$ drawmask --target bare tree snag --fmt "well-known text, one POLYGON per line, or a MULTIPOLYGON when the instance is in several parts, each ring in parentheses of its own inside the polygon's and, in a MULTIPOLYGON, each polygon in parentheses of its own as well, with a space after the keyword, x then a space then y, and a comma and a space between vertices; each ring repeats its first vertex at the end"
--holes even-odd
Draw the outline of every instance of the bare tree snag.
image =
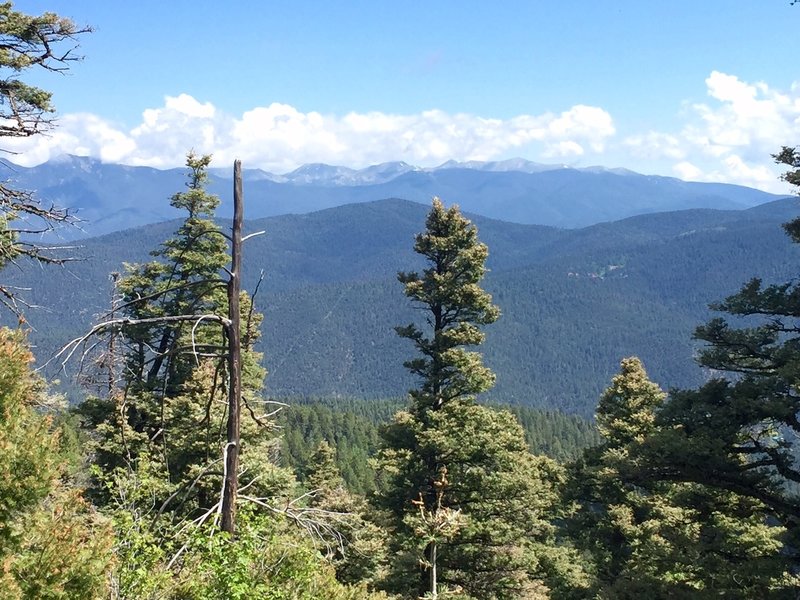
POLYGON ((241 160, 234 160, 234 211, 231 240, 231 267, 227 290, 229 310, 228 323, 225 329, 228 342, 229 389, 227 431, 227 441, 225 449, 225 474, 223 484, 221 515, 221 529, 233 535, 235 531, 236 501, 238 489, 238 481, 240 437, 241 377, 240 303, 243 202, 241 160))
MULTIPOLYGON (((206 232, 221 235, 230 242, 230 266, 227 281, 214 278, 196 282, 180 282, 176 285, 147 296, 139 296, 133 300, 120 304, 114 299, 111 312, 105 320, 95 325, 85 334, 67 343, 51 360, 59 360, 63 369, 76 353, 81 357, 81 364, 97 345, 88 343, 98 335, 111 334, 109 347, 113 355, 115 340, 114 336, 131 328, 159 324, 193 323, 190 350, 196 354, 195 329, 203 322, 218 323, 225 337, 224 354, 213 354, 221 359, 223 355, 228 367, 228 385, 226 441, 224 446, 222 460, 224 467, 219 500, 209 512, 219 516, 221 530, 235 535, 236 505, 239 491, 240 435, 241 408, 245 402, 242 397, 242 362, 243 358, 241 305, 242 247, 246 239, 265 232, 261 231, 243 237, 243 202, 241 162, 237 159, 234 163, 234 213, 231 236, 219 231, 206 232), (200 284, 227 285, 228 312, 225 316, 212 313, 178 314, 166 314, 162 316, 135 318, 117 316, 120 311, 135 303, 153 299, 168 293, 185 289, 200 284)), ((159 346, 155 349, 157 361, 167 356, 167 348, 159 346)), ((252 314, 247 316, 245 342, 249 343, 252 314)), ((113 390, 115 377, 112 370, 108 376, 108 389, 113 390)), ((255 421, 260 423, 259 418, 248 407, 255 421)))

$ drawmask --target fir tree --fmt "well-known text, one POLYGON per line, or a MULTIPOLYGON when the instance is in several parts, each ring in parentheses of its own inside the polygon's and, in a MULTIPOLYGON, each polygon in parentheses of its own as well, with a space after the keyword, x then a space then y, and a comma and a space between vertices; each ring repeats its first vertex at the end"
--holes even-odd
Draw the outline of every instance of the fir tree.
POLYGON ((420 386, 410 392, 411 404, 408 412, 400 412, 383 432, 383 444, 376 461, 383 483, 380 503, 388 512, 395 553, 387 586, 410 597, 422 596, 436 598, 443 588, 475 598, 545 597, 547 588, 539 577, 546 569, 535 546, 552 542, 554 532, 548 520, 557 501, 561 473, 555 462, 529 455, 522 430, 511 414, 476 405, 474 396, 492 387, 495 375, 483 365, 480 353, 465 348, 481 344, 485 336, 479 326, 495 322, 500 312, 479 284, 486 270, 487 247, 478 241, 476 228, 454 207, 447 209, 435 198, 423 232, 416 237, 415 250, 426 259, 428 267, 420 274, 414 272, 398 274, 407 296, 425 312, 426 330, 414 323, 397 329, 398 334, 413 341, 420 356, 405 363, 409 370, 420 377, 420 386))
POLYGON ((640 361, 634 357, 622 360, 621 369, 601 398, 596 419, 605 443, 586 452, 583 459, 574 468, 571 485, 573 497, 582 507, 571 517, 570 526, 577 543, 593 557, 594 585, 586 591, 573 590, 569 596, 612 598, 666 597, 675 598, 753 598, 784 597, 796 583, 787 570, 787 561, 779 554, 785 529, 768 524, 764 505, 751 499, 698 483, 673 482, 668 479, 650 480, 640 478, 641 469, 647 470, 647 448, 662 435, 657 416, 664 407, 666 396, 648 377, 640 361))
POLYGON ((425 258, 429 266, 421 275, 416 272, 402 272, 398 274, 406 295, 426 313, 426 320, 431 329, 429 337, 415 324, 397 328, 398 335, 412 340, 421 356, 406 362, 405 366, 421 379, 420 387, 411 391, 412 409, 418 417, 422 418, 453 400, 463 399, 490 389, 494 383, 495 377, 491 370, 483 365, 481 355, 464 347, 480 345, 485 336, 478 326, 493 323, 500 316, 499 310, 492 302, 491 296, 479 286, 486 272, 485 264, 489 248, 478 240, 476 227, 461 215, 457 206, 446 210, 439 198, 434 198, 432 209, 427 218, 425 232, 417 235, 414 250, 425 258))
MULTIPOLYGON (((0 138, 25 138, 45 133, 53 126, 52 93, 22 80, 21 76, 31 74, 29 70, 44 72, 62 73, 68 70, 71 63, 82 58, 75 52, 80 35, 90 32, 91 28, 78 26, 71 20, 50 12, 35 16, 14 10, 12 2, 2 2, 0 6, 0 138)), ((64 263, 67 259, 58 250, 33 240, 31 234, 42 234, 58 226, 75 222, 68 210, 45 204, 31 192, 16 189, 3 182, 0 186, 0 268, 21 257, 28 257, 43 263, 64 263)), ((15 290, 0 284, 0 303, 15 312, 22 320, 22 307, 26 303, 17 297, 15 290)))
MULTIPOLYGON (((786 526, 795 538, 799 533, 800 505, 796 492, 800 477, 797 461, 800 405, 797 386, 800 379, 800 286, 796 281, 766 285, 759 277, 749 281, 739 292, 711 307, 730 316, 715 318, 696 330, 695 337, 707 344, 699 355, 699 362, 716 376, 699 389, 672 392, 670 401, 658 415, 659 434, 643 446, 641 477, 700 483, 763 503, 772 516, 786 526)), ((784 148, 774 159, 792 168, 782 177, 794 186, 799 183, 797 149, 784 148)), ((783 225, 793 241, 800 243, 800 218, 783 225)))
POLYGON ((321 523, 325 524, 324 555, 335 568, 337 579, 346 584, 373 583, 380 577, 380 565, 385 556, 385 539, 378 527, 370 521, 368 507, 363 497, 353 494, 347 490, 337 464, 335 449, 323 440, 311 456, 306 481, 310 496, 309 506, 318 512, 321 523))
MULTIPOLYGON (((123 374, 104 397, 91 399, 80 408, 86 426, 96 438, 95 459, 105 474, 110 474, 117 468, 134 471, 141 460, 162 472, 163 488, 155 494, 163 505, 161 513, 202 514, 217 502, 227 400, 226 339, 218 322, 208 316, 227 315, 227 299, 221 275, 229 259, 225 237, 212 218, 220 199, 206 192, 208 157, 187 155, 189 174, 187 190, 173 195, 171 205, 188 213, 175 235, 152 253, 156 260, 140 265, 131 265, 117 286, 122 297, 116 316, 135 323, 122 329, 123 336, 114 345, 114 351, 123 353, 123 374), (191 320, 169 321, 172 315, 195 315, 191 320)), ((260 457, 249 471, 256 478, 256 464, 269 465, 270 447, 277 443, 268 431, 269 422, 258 397, 266 371, 259 365, 261 355, 253 350, 262 316, 252 310, 252 299, 242 293, 243 330, 245 401, 255 419, 246 418, 244 450, 260 457)))

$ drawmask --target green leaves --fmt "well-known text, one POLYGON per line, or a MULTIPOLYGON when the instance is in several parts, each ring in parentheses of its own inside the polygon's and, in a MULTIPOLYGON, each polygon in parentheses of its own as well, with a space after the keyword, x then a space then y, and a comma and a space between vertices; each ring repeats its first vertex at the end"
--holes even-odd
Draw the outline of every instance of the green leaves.
MULTIPOLYGON (((30 137, 46 131, 52 123, 51 93, 20 80, 20 74, 30 68, 35 67, 56 72, 67 71, 70 62, 78 59, 70 49, 63 49, 64 44, 77 43, 78 36, 91 30, 77 27, 71 20, 49 13, 33 17, 14 10, 11 2, 5 2, 0 5, 0 137, 30 137)), ((49 250, 45 244, 20 241, 19 233, 43 233, 53 229, 58 225, 74 221, 67 210, 43 206, 31 193, 0 185, 0 268, 20 256, 27 256, 44 263, 65 262, 54 249, 49 250)), ((14 291, 0 285, 0 303, 21 317, 21 310, 14 291)))
POLYGON ((596 416, 599 430, 613 448, 635 441, 641 441, 652 432, 656 411, 664 402, 666 395, 656 384, 649 380, 640 360, 634 356, 622 360, 620 373, 613 378, 611 386, 607 388, 600 400, 596 416))
POLYGON ((36 407, 45 404, 43 397, 46 393, 42 382, 31 371, 32 356, 21 333, 0 328, 0 589, 4 598, 24 598, 61 599, 98 598, 102 595, 111 559, 111 539, 108 524, 94 513, 71 482, 57 432, 50 418, 37 412, 36 407))

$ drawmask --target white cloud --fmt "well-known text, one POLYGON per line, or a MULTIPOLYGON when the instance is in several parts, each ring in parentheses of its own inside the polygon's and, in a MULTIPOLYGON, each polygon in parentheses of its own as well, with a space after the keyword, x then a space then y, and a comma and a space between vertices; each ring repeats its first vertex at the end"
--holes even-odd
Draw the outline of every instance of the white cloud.
POLYGON ((781 146, 800 144, 800 89, 795 85, 787 92, 774 89, 764 82, 748 83, 731 74, 713 71, 705 81, 706 91, 709 101, 688 104, 683 116, 685 123, 679 131, 668 133, 655 131, 627 136, 621 143, 632 159, 640 159, 664 166, 671 161, 671 172, 682 178, 700 181, 715 181, 740 184, 785 194, 789 188, 777 178, 781 169, 772 163, 771 154, 777 152, 781 146))
POLYGON ((720 167, 705 171, 692 163, 685 161, 675 164, 673 170, 676 176, 687 181, 698 181, 732 183, 766 190, 773 189, 777 192, 786 192, 785 187, 776 185, 777 181, 775 170, 766 164, 756 165, 747 164, 739 155, 730 155, 723 158, 720 167))
POLYGON ((788 187, 777 179, 780 172, 769 157, 783 145, 800 144, 800 84, 780 91, 763 82, 745 82, 734 75, 713 71, 705 81, 705 101, 685 102, 677 128, 649 128, 617 140, 617 125, 607 109, 578 103, 560 112, 524 114, 504 119, 432 109, 412 114, 397 114, 374 111, 339 115, 300 111, 294 106, 276 102, 234 115, 185 94, 165 98, 162 106, 144 110, 140 122, 128 128, 88 113, 63 115, 50 135, 26 139, 3 140, 5 149, 23 152, 14 159, 26 165, 38 164, 62 153, 89 155, 106 161, 163 168, 183 165, 187 150, 214 154, 216 166, 227 164, 240 157, 246 166, 282 173, 311 162, 360 167, 397 159, 421 166, 433 166, 448 160, 494 160, 518 155, 534 160, 622 166, 643 172, 676 175, 685 179, 736 183, 784 193, 788 187))
POLYGON ((571 141, 564 141, 548 145, 548 146, 543 153, 544 158, 569 157, 573 157, 582 156, 585 152, 584 148, 578 143, 571 141))
POLYGON ((381 112, 349 113, 342 116, 300 111, 291 105, 277 103, 252 108, 240 115, 228 115, 208 102, 202 103, 187 94, 166 98, 162 107, 145 109, 140 123, 129 130, 90 114, 66 115, 51 136, 11 141, 12 149, 24 152, 18 159, 24 164, 36 164, 62 153, 89 155, 113 162, 160 167, 181 166, 187 150, 214 154, 218 165, 239 157, 249 166, 283 173, 309 161, 358 167, 386 161, 401 160, 422 166, 432 166, 448 160, 490 160, 517 154, 535 157, 583 155, 587 148, 599 152, 616 132, 611 114, 600 108, 580 104, 558 114, 521 115, 508 119, 487 118, 467 113, 450 114, 439 110, 429 110, 414 114, 390 114, 381 112))
POLYGON ((680 160, 686 157, 686 152, 681 146, 681 139, 673 135, 651 131, 646 133, 629 136, 623 141, 623 145, 627 148, 632 157, 638 158, 655 159, 667 159, 680 160))
POLYGON ((695 162, 706 163, 696 179, 737 183, 785 193, 787 187, 776 178, 781 169, 773 165, 770 155, 778 151, 782 145, 800 144, 800 95, 794 87, 787 93, 772 88, 764 82, 748 83, 735 76, 715 71, 706 79, 707 93, 716 103, 699 103, 692 106, 694 118, 681 132, 688 152, 696 156, 695 162))
POLYGON ((683 161, 673 165, 673 170, 678 178, 689 181, 699 181, 704 179, 704 175, 701 169, 700 169, 695 165, 687 161, 683 161))

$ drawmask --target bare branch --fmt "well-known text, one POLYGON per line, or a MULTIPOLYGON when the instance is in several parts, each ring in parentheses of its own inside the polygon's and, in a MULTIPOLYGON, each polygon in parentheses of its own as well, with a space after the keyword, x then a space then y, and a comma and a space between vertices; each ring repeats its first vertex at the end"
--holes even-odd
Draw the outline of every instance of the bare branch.
POLYGON ((138 319, 124 318, 112 319, 95 325, 85 334, 72 340, 62 347, 46 364, 63 357, 61 364, 63 369, 75 353, 78 347, 94 336, 109 331, 122 331, 126 328, 150 324, 158 324, 206 320, 218 323, 228 329, 231 325, 230 319, 214 314, 205 314, 203 315, 176 315, 138 319))
POLYGON ((260 230, 262 231, 254 232, 242 237, 242 242, 244 242, 251 238, 261 235, 265 234, 267 232, 264 230, 260 230))

